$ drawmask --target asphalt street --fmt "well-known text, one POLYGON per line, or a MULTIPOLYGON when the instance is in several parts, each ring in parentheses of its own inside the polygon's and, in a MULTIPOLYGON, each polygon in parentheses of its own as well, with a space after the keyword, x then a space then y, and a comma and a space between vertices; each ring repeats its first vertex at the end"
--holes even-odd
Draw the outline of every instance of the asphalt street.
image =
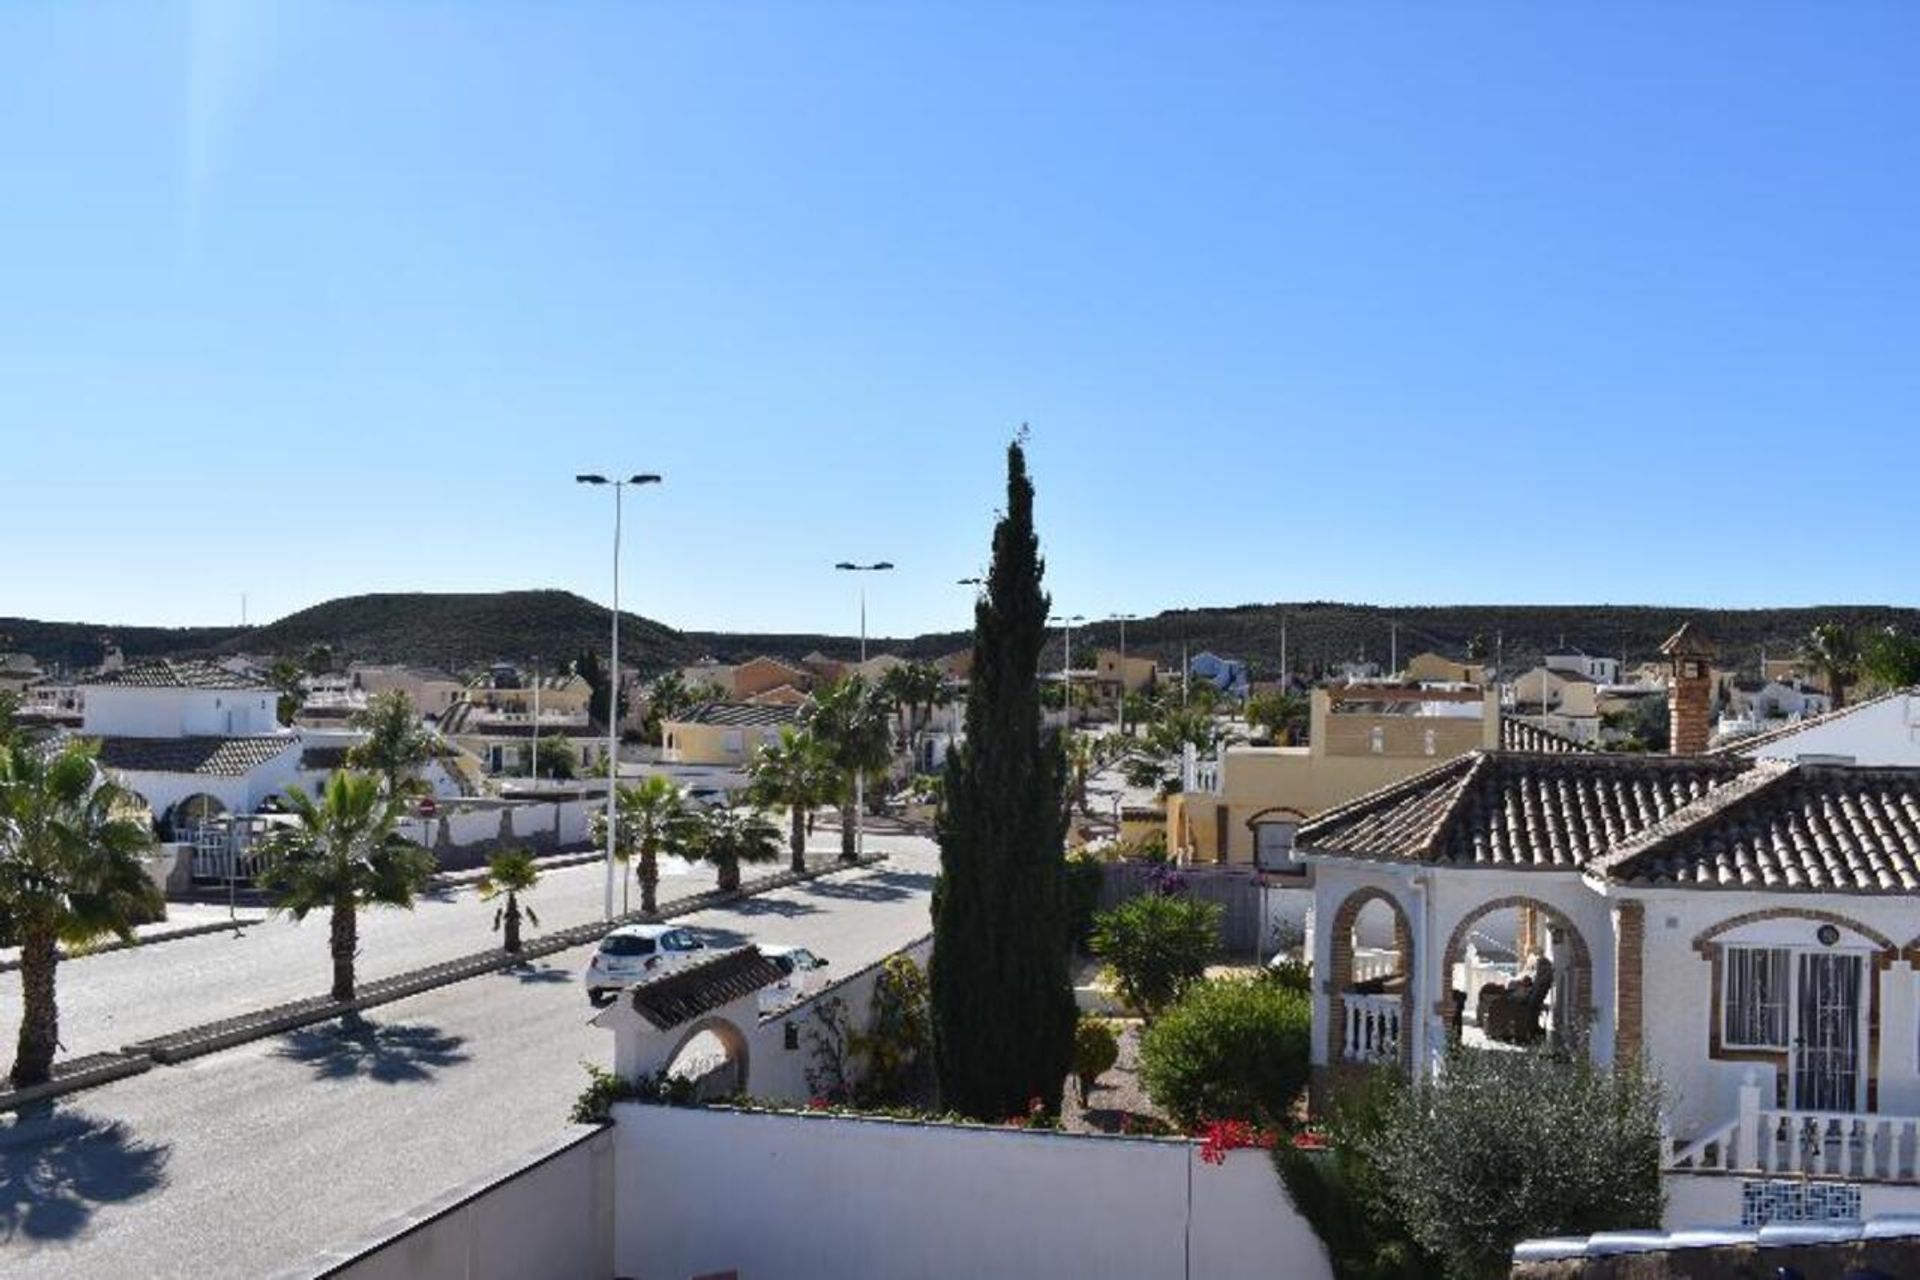
MULTIPOLYGON (((75 958, 59 965, 58 980, 63 1058, 118 1049, 129 1042, 327 992, 331 981, 327 915, 320 912, 300 922, 279 915, 236 934, 221 932, 75 958)), ((436 891, 410 909, 376 909, 361 913, 357 976, 362 982, 420 968, 499 945, 492 925, 496 906, 469 887, 436 891)), ((549 870, 524 902, 539 915, 540 926, 526 926, 529 935, 603 918, 604 863, 549 870)), ((714 887, 713 869, 672 859, 664 866, 658 894, 663 901, 714 887)), ((22 1006, 18 970, 0 975, 0 1057, 10 1064, 22 1006)), ((638 884, 631 891, 637 907, 638 884)))
MULTIPOLYGON (((524 970, 473 979, 376 1009, 359 1030, 329 1023, 141 1075, 0 1120, 0 1276, 63 1278, 256 1276, 294 1267, 328 1246, 356 1241, 387 1219, 550 1138, 585 1081, 584 1062, 610 1063, 612 1036, 587 1025, 591 1012, 578 979, 590 952, 582 946, 524 970)), ((925 932, 936 854, 924 837, 869 837, 869 847, 894 854, 880 866, 842 873, 685 918, 713 944, 795 942, 827 955, 840 973, 868 963, 925 932)), ((148 990, 147 1001, 173 1007, 170 992, 148 990)))

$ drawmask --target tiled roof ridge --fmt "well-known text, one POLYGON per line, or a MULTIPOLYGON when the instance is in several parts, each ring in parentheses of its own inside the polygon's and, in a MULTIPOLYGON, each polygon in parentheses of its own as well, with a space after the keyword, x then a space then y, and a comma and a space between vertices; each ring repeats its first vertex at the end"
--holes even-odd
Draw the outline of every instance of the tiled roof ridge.
POLYGON ((1903 695, 1920 695, 1920 685, 1896 687, 1862 701, 1804 718, 1761 733, 1734 739, 1709 749, 1705 754, 1710 756, 1737 757, 1751 750, 1766 746, 1799 732, 1841 719, 1903 695))
POLYGON ((1419 847, 1421 860, 1427 860, 1438 850, 1446 847, 1446 841, 1467 806, 1461 803, 1479 777, 1489 769, 1493 753, 1481 751, 1472 753, 1472 764, 1464 771, 1456 782, 1453 790, 1430 827, 1419 847))
MULTIPOLYGON (((1562 748, 1564 754, 1619 754, 1604 752, 1603 749, 1550 729, 1528 717, 1516 714, 1502 717, 1503 738, 1506 727, 1510 725, 1519 730, 1542 737, 1562 748)), ((1525 751, 1534 749, 1521 747, 1508 747, 1503 739, 1501 750, 1525 751)))
POLYGON ((1463 774, 1471 768, 1474 758, 1487 754, 1483 748, 1454 757, 1399 781, 1354 798, 1321 812, 1302 826, 1302 835, 1323 824, 1359 816, 1372 812, 1424 787, 1451 770, 1460 770, 1463 774))
POLYGON ((1709 820, 1720 818, 1770 792, 1775 786, 1796 773, 1798 766, 1792 762, 1755 760, 1734 777, 1626 839, 1608 853, 1590 861, 1587 870, 1603 879, 1631 879, 1630 864, 1652 855, 1674 841, 1684 837, 1709 820))

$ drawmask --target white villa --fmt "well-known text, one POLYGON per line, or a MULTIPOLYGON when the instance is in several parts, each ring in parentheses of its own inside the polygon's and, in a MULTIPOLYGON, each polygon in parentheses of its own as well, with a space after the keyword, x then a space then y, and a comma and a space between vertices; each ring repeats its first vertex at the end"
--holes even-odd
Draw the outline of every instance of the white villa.
MULTIPOLYGON (((1672 1132, 1671 1172, 1690 1188, 1675 1200, 1696 1222, 1745 1216, 1776 1174, 1829 1179, 1840 1190, 1814 1216, 1858 1215, 1865 1186, 1869 1208, 1920 1210, 1920 757, 1920 699, 1910 691, 1849 712, 1881 732, 1846 731, 1838 716, 1799 731, 1807 751, 1789 756, 1732 752, 1681 757, 1479 750, 1320 815, 1298 828, 1297 850, 1314 892, 1315 1062, 1321 1078, 1387 1061, 1418 1072, 1440 1071, 1453 1044, 1487 1050, 1544 1040, 1607 1064, 1642 1059, 1666 1087, 1672 1132), (1907 747, 1899 766, 1853 761, 1885 753, 1836 749, 1870 740, 1907 747)), ((1705 717, 1705 697, 1675 699, 1675 715, 1705 717)), ((1689 658, 1676 680, 1707 680, 1706 666, 1689 658)), ((1702 725, 1676 726, 1676 741, 1696 740, 1702 725)))
POLYGON ((195 818, 256 812, 262 801, 285 790, 300 775, 301 736, 277 722, 277 691, 262 681, 207 662, 162 660, 126 666, 82 679, 83 719, 77 735, 99 741, 99 762, 144 799, 163 826, 191 810, 195 818))

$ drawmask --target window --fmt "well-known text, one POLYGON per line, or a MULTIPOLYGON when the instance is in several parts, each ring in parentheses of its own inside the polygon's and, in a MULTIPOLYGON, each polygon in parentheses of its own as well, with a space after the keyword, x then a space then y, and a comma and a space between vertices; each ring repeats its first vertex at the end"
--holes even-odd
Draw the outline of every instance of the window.
POLYGON ((1259 823, 1254 827, 1256 865, 1263 871, 1296 872, 1304 870, 1294 858, 1297 823, 1268 821, 1259 823))
POLYGON ((1383 753, 1385 749, 1385 735, 1384 728, 1380 726, 1373 726, 1369 732, 1369 740, 1370 750, 1374 753, 1383 753))
POLYGON ((1788 1041, 1789 953, 1785 948, 1734 947, 1724 949, 1723 1044, 1730 1048, 1786 1049, 1788 1041))
POLYGON ((655 950, 655 945, 652 939, 630 935, 612 934, 602 939, 599 948, 601 954, 611 957, 631 957, 651 955, 655 950))

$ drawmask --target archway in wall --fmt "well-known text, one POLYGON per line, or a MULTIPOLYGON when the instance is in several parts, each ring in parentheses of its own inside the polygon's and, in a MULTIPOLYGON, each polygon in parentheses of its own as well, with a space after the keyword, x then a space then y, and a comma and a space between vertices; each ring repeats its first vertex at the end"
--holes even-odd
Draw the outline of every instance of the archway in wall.
POLYGON ((192 841, 200 830, 211 825, 228 816, 227 806, 218 798, 206 793, 196 793, 178 801, 167 811, 166 822, 176 840, 192 841))
POLYGON ((1396 1064, 1410 1067, 1415 983, 1411 970, 1412 944, 1410 920, 1404 907, 1387 890, 1369 887, 1349 894, 1332 915, 1329 938, 1330 963, 1326 989, 1329 995, 1328 1059, 1331 1063, 1396 1064))
POLYGON ((1561 909, 1528 895, 1508 895, 1482 904, 1462 919, 1450 935, 1439 972, 1441 980, 1436 1008, 1454 1041, 1471 1047, 1497 1049, 1539 1044, 1584 1048, 1589 1042, 1595 1013, 1592 952, 1585 938, 1561 909))
POLYGON ((739 1095, 747 1090, 750 1066, 748 1044, 742 1031, 732 1022, 724 1018, 713 1017, 701 1020, 689 1027, 667 1060, 663 1075, 692 1080, 697 1101, 712 1101, 739 1095))

